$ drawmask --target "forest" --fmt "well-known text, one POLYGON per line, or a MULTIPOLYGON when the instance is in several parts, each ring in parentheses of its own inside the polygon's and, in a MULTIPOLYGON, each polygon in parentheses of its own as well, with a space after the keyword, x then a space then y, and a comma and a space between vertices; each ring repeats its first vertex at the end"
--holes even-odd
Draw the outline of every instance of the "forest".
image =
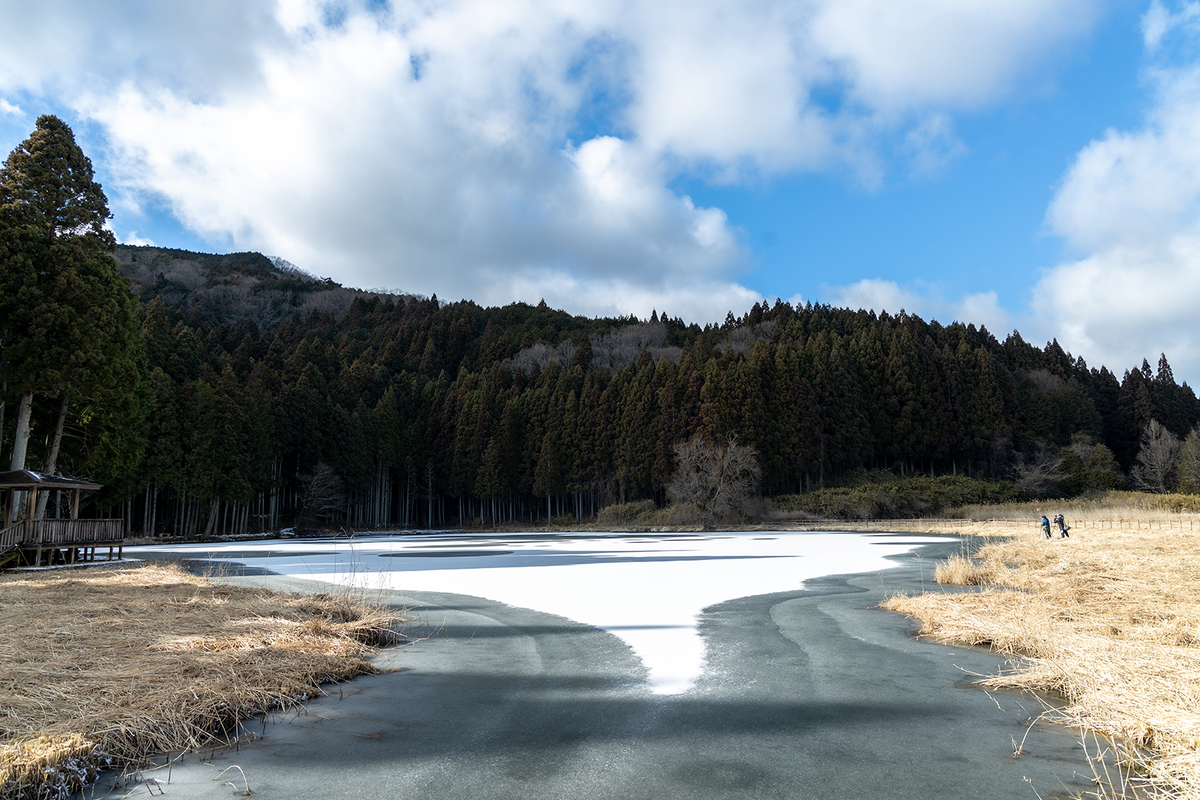
POLYGON ((252 253, 218 256, 120 246, 115 257, 138 297, 145 366, 137 430, 126 431, 128 455, 106 466, 107 501, 130 521, 131 530, 179 535, 248 530, 278 530, 305 520, 337 528, 430 527, 544 520, 546 515, 587 518, 607 504, 643 499, 665 502, 678 442, 735 438, 756 452, 761 466, 760 490, 766 497, 807 492, 864 469, 1013 481, 1074 444, 1084 459, 1109 452, 1117 464, 1040 491, 1071 493, 1123 485, 1135 464, 1142 432, 1153 419, 1182 439, 1200 422, 1200 405, 1190 387, 1176 384, 1165 356, 1116 376, 1104 367, 1092 368, 1052 343, 1039 349, 1013 333, 1002 342, 972 325, 942 325, 915 317, 766 301, 721 324, 702 327, 654 311, 649 319, 589 319, 522 303, 500 308, 346 289, 252 253))
POLYGON ((1146 483, 1137 461, 1151 426, 1179 444, 1200 424, 1200 404, 1190 386, 1177 384, 1165 355, 1117 374, 1066 353, 1055 341, 1038 348, 1013 331, 1003 341, 973 325, 774 300, 704 327, 656 310, 647 318, 591 319, 524 302, 491 309, 470 302, 347 288, 256 252, 219 255, 116 244, 104 230, 72 276, 92 274, 118 325, 88 330, 88 292, 73 300, 46 290, 50 266, 39 272, 11 223, 0 244, 3 351, 0 360, 0 456, 36 469, 88 476, 106 485, 97 502, 105 515, 121 515, 132 533, 185 536, 309 526, 349 530, 545 522, 548 516, 584 520, 610 504, 642 500, 665 504, 680 445, 690 441, 731 442, 754 451, 758 493, 774 498, 811 492, 868 471, 1014 482, 1026 496, 1066 495, 1146 483), (29 305, 60 308, 57 335, 41 330, 29 305))

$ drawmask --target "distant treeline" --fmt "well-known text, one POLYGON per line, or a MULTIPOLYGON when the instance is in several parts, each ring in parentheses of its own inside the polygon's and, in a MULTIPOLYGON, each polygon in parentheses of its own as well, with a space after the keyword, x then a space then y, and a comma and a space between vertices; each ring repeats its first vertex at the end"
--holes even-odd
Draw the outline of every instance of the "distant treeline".
POLYGON ((107 500, 120 503, 132 530, 170 534, 271 529, 297 524, 417 527, 591 516, 608 503, 650 499, 660 503, 675 468, 673 446, 694 436, 752 446, 760 456, 762 493, 786 496, 824 487, 842 475, 881 468, 896 474, 961 475, 992 481, 1017 478, 1025 465, 1069 445, 1105 445, 1125 472, 1134 464, 1143 428, 1154 418, 1182 439, 1200 420, 1200 405, 1189 386, 1177 384, 1165 357, 1116 376, 1106 368, 1091 368, 1053 343, 1039 349, 1014 333, 1001 343, 983 328, 817 305, 757 304, 740 317, 703 327, 655 312, 650 319, 589 319, 526 303, 487 309, 472 303, 346 289, 253 253, 222 257, 124 246, 117 257, 140 299, 149 378, 143 425, 128 437, 125 465, 109 467, 107 500))

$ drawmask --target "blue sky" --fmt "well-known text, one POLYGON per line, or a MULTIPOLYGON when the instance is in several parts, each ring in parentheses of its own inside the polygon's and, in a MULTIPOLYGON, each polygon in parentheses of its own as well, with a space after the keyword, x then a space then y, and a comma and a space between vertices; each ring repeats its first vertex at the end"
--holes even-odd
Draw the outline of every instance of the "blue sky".
POLYGON ((764 295, 829 301, 839 295, 830 289, 850 279, 880 279, 948 298, 970 293, 995 291, 1002 306, 1015 314, 1028 303, 1039 272, 1072 254, 1045 224, 1046 209, 1078 150, 1108 128, 1136 126, 1148 101, 1141 76, 1144 57, 1139 7, 1129 4, 1107 10, 1089 37, 1067 45, 1027 94, 957 116, 954 123, 963 148, 946 164, 927 172, 914 167, 903 152, 894 157, 881 184, 867 186, 842 173, 798 173, 733 186, 712 184, 695 175, 680 179, 675 186, 701 204, 723 208, 752 252, 753 269, 742 276, 742 283, 764 295))
POLYGON ((1039 345, 1055 337, 1070 351, 1118 373, 1166 351, 1179 378, 1200 380, 1200 340, 1193 321, 1200 285, 1200 3, 1081 0, 911 0, 772 0, 579 3, 574 0, 214 0, 193 3, 0 0, 0 148, 7 152, 28 135, 39 113, 56 113, 73 126, 109 195, 115 233, 124 241, 215 252, 256 249, 342 283, 493 304, 541 300, 575 313, 649 315, 652 308, 702 323, 745 311, 756 299, 823 302, 983 324, 1001 339, 1014 328, 1039 345))

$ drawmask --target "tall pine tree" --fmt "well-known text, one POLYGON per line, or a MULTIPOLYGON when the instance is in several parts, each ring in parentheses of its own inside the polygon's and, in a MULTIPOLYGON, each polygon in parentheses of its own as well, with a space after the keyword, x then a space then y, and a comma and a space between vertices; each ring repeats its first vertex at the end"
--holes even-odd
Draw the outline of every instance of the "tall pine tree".
POLYGON ((104 225, 109 215, 105 195, 94 179, 91 163, 76 143, 71 128, 54 116, 41 116, 32 135, 11 152, 0 171, 0 316, 4 321, 3 384, 19 402, 10 468, 26 468, 34 405, 47 400, 57 412, 41 467, 47 471, 55 471, 64 426, 73 408, 81 422, 97 424, 107 432, 95 437, 94 453, 103 472, 131 472, 139 456, 140 437, 132 433, 146 413, 147 372, 134 299, 110 254, 116 242, 104 225))

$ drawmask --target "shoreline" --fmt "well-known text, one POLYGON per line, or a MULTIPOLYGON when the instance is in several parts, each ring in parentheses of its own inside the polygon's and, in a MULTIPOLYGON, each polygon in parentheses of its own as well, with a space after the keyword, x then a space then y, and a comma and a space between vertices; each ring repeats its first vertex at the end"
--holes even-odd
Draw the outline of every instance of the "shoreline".
POLYGON ((615 633, 643 658, 656 692, 683 692, 702 668, 702 645, 695 623, 705 608, 739 597, 791 590, 806 580, 830 574, 882 570, 892 565, 884 556, 948 537, 923 534, 770 531, 646 534, 560 532, 454 533, 421 537, 363 536, 352 540, 274 540, 256 543, 161 545, 127 549, 129 556, 210 561, 208 571, 248 573, 269 570, 290 576, 351 584, 369 590, 432 591, 469 594, 509 605, 561 616, 615 633))
POLYGON ((297 704, 320 691, 321 683, 343 681, 375 670, 368 656, 380 647, 399 641, 394 628, 402 619, 344 595, 282 595, 221 585, 163 564, 107 562, 84 568, 10 571, 0 576, 0 596, 6 608, 0 647, 0 799, 9 800, 67 796, 92 781, 98 770, 116 767, 133 768, 158 752, 223 745, 242 719, 297 704))
MULTIPOLYGON (((1038 552, 1064 556, 1083 549, 1075 545, 1095 540, 1110 549, 1117 537, 1149 537, 1153 532, 1143 527, 1123 531, 1103 527, 1104 521, 1089 529, 1087 519, 1073 530, 1071 539, 1045 542, 1032 520, 990 521, 959 519, 928 519, 869 521, 797 526, 754 526, 743 530, 750 533, 766 530, 804 530, 946 534, 961 536, 965 542, 957 555, 972 568, 953 590, 947 591, 954 582, 947 573, 937 576, 945 579, 940 585, 934 582, 934 575, 925 575, 927 564, 922 563, 921 591, 913 595, 914 603, 932 597, 928 610, 923 612, 915 608, 889 607, 896 596, 881 597, 879 607, 917 618, 925 626, 914 634, 919 638, 962 647, 986 646, 998 656, 1015 658, 1044 666, 1046 659, 1036 650, 1006 634, 1005 626, 1015 617, 1030 616, 1038 620, 1049 613, 1043 607, 1033 612, 1015 613, 1011 606, 1002 606, 990 620, 975 608, 969 635, 946 632, 959 613, 954 606, 976 601, 999 584, 1010 584, 1004 591, 1021 596, 1030 595, 1032 585, 1021 584, 1020 559, 1014 562, 1010 550, 1000 557, 1001 566, 1010 571, 1003 574, 994 565, 988 568, 987 547, 1003 547, 1014 540, 1038 552)), ((1124 761, 1136 764, 1138 770, 1154 780, 1152 785, 1161 785, 1163 777, 1153 777, 1164 770, 1146 756, 1163 738, 1162 726, 1149 725, 1143 720, 1133 725, 1115 725, 1092 710, 1084 714, 1071 711, 1072 689, 1046 679, 1044 674, 1029 675, 1029 670, 1014 672, 1001 668, 996 674, 985 675, 984 686, 1021 691, 1046 691, 1063 698, 1068 704, 1065 711, 1056 713, 1056 723, 1072 726, 1083 724, 1102 734, 1124 738, 1134 744, 1133 750, 1120 751, 1111 740, 1105 747, 1124 761)), ((403 536, 442 535, 485 536, 492 532, 502 535, 509 532, 474 528, 463 530, 415 531, 398 534, 403 536)), ((1049 583, 1070 579, 1071 566, 1059 558, 1059 571, 1049 583)), ((686 534, 705 533, 710 531, 672 529, 661 531, 636 531, 632 533, 686 534)), ((1167 768, 1167 773, 1187 768, 1186 757, 1181 760, 1176 752, 1174 765, 1167 768)), ((551 530, 560 535, 597 533, 577 528, 551 530)), ((1185 637, 1196 631, 1195 641, 1200 641, 1200 627, 1182 625, 1181 629, 1185 637)), ((1168 536, 1193 538, 1192 531, 1176 528, 1168 536)), ((1181 797, 1197 797, 1195 793, 1185 781, 1184 789, 1176 794, 1181 797)), ((1068 672, 1086 673, 1094 669, 1076 664, 1068 672)), ((217 540, 225 543, 248 541, 243 538, 217 540)), ((1109 783, 1123 784, 1125 776, 1119 775, 1109 783)), ((539 533, 544 529, 524 529, 514 532, 539 533)), ((304 541, 310 537, 288 537, 286 541, 304 541)), ((946 566, 955 560, 955 553, 949 551, 946 566)), ((365 532, 361 535, 384 535, 388 532, 365 532)), ((162 540, 154 540, 148 544, 170 544, 162 540)), ((1166 566, 1171 567, 1169 554, 1166 566)))
POLYGON ((941 643, 967 647, 983 646, 1014 659, 1012 668, 983 678, 987 687, 1047 693, 1064 699, 1066 707, 1049 715, 1056 723, 1078 728, 1090 754, 1108 753, 1122 766, 1097 777, 1114 796, 1164 795, 1181 798, 1200 798, 1200 684, 1200 574, 1200 530, 1193 525, 1112 528, 1095 519, 1073 526, 1069 538, 1046 539, 1035 529, 1014 536, 984 524, 976 527, 974 545, 938 567, 937 584, 918 594, 892 596, 881 607, 914 617, 922 625, 917 636, 941 643))
MULTIPOLYGON (((331 529, 299 534, 286 529, 281 531, 202 537, 126 537, 125 546, 134 546, 246 542, 278 539, 291 541, 343 539, 372 536, 414 537, 458 534, 473 535, 529 533, 586 534, 604 533, 635 534, 710 533, 715 531, 748 532, 784 531, 789 532, 887 532, 953 534, 964 528, 974 529, 969 535, 1002 536, 1037 530, 1038 517, 1062 505, 1047 501, 1020 510, 1004 509, 1005 516, 986 516, 982 515, 879 519, 781 519, 750 523, 721 525, 602 525, 592 522, 575 525, 516 525, 427 528, 331 529)), ((1185 530, 1200 531, 1200 512, 1163 510, 1148 507, 1107 509, 1102 507, 1090 509, 1067 508, 1072 525, 1081 526, 1078 530, 1144 530, 1173 529, 1182 524, 1185 530)))
MULTIPOLYGON (((317 794, 334 797, 379 796, 432 800, 469 797, 582 798, 627 797, 633 800, 715 800, 735 796, 792 796, 799 785, 813 798, 877 795, 906 800, 970 797, 986 774, 991 798, 1028 798, 1030 778, 1046 797, 1064 786, 1082 793, 1092 782, 1073 733, 1029 719, 1017 694, 989 695, 963 680, 970 674, 994 670, 1003 658, 985 651, 942 648, 915 639, 911 619, 877 609, 888 592, 919 589, 930 580, 931 555, 949 556, 959 545, 947 540, 894 556, 886 570, 825 575, 795 590, 730 599, 710 607, 700 619, 709 667, 699 684, 683 695, 654 695, 644 683, 641 665, 613 634, 560 617, 467 595, 438 592, 388 592, 388 601, 409 608, 424 625, 407 648, 382 652, 380 665, 405 671, 364 677, 268 727, 262 743, 175 762, 168 794, 182 799, 207 796, 217 774, 235 764, 243 768, 255 796, 267 798, 317 794), (1011 743, 1029 734, 1029 757, 1014 760, 1011 743), (781 752, 805 755, 780 759, 781 752)), ((302 579, 255 575, 231 579, 234 584, 296 588, 302 579)))

